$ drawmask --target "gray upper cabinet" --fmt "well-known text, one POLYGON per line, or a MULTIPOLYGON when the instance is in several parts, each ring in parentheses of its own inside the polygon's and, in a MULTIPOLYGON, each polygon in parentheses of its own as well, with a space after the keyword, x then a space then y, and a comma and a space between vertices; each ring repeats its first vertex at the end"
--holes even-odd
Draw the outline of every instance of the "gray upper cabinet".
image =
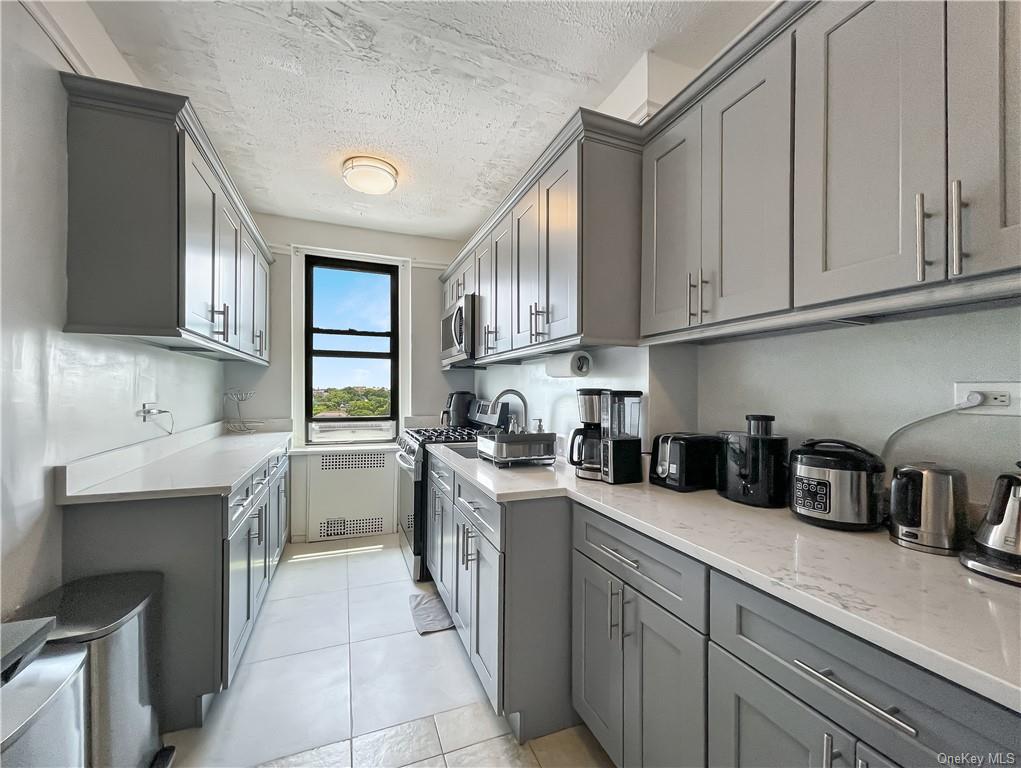
POLYGON ((495 227, 491 236, 492 282, 492 301, 487 352, 499 353, 511 349, 514 289, 513 284, 514 266, 511 227, 512 215, 508 214, 495 227))
POLYGON ((218 209, 219 186, 191 138, 185 133, 182 137, 184 160, 184 251, 183 266, 185 278, 184 295, 184 323, 186 328, 202 335, 212 337, 218 331, 214 313, 217 303, 216 291, 217 251, 216 224, 218 209))
POLYGON ((255 293, 250 308, 255 333, 268 331, 269 250, 186 97, 64 73, 60 76, 68 95, 68 168, 67 331, 131 337, 148 343, 217 358, 266 363, 269 349, 264 342, 261 355, 246 341, 249 286, 255 293), (256 254, 250 273, 245 260, 256 254))
POLYGON ((255 348, 254 354, 261 358, 269 360, 269 300, 270 264, 262 255, 258 253, 255 265, 255 273, 253 297, 254 306, 253 311, 254 324, 252 334, 253 343, 255 348))
POLYGON ((1021 266, 1021 4, 1014 2, 949 2, 947 8, 947 109, 950 218, 949 230, 949 275, 953 279, 1021 266))
POLYGON ((855 740, 851 735, 710 642, 709 649, 709 728, 708 749, 709 765, 718 768, 743 766, 747 768, 853 768, 855 740))
POLYGON ((623 582, 578 552, 574 550, 572 576, 572 698, 574 707, 617 767, 623 765, 623 640, 620 618, 623 599, 623 582))
POLYGON ((629 586, 625 586, 623 605, 624 681, 623 738, 623 764, 629 768, 675 768, 705 766, 706 718, 705 714, 707 640, 704 636, 629 586))
POLYGON ((255 335, 256 273, 260 255, 254 240, 243 228, 240 247, 239 291, 237 312, 239 347, 242 351, 250 355, 255 355, 257 350, 255 335))
POLYGON ((796 30, 798 64, 796 77, 794 187, 794 302, 797 307, 946 280, 946 183, 944 59, 945 6, 941 3, 877 2, 862 5, 822 4, 808 14, 796 30))
POLYGON ((513 267, 512 348, 519 348, 531 345, 535 340, 535 308, 539 301, 540 279, 540 228, 539 189, 537 183, 521 199, 511 211, 513 267))
POLYGON ((643 153, 642 196, 643 221, 641 331, 643 336, 679 329, 699 322, 697 295, 702 255, 702 131, 701 106, 696 106, 646 146, 643 153))
POLYGON ((702 103, 702 245, 700 278, 694 281, 696 320, 711 322, 735 319, 791 307, 790 270, 791 212, 791 160, 792 38, 787 33, 717 86, 702 103))
POLYGON ((479 347, 478 354, 485 354, 494 348, 493 338, 494 334, 496 301, 495 296, 494 264, 492 250, 492 237, 486 237, 476 249, 474 255, 478 293, 476 308, 476 320, 477 328, 476 337, 479 347))
POLYGON ((541 178, 538 185, 540 222, 539 273, 539 297, 535 311, 535 337, 537 341, 550 341, 577 334, 579 327, 579 241, 578 216, 579 162, 580 144, 566 149, 541 178))

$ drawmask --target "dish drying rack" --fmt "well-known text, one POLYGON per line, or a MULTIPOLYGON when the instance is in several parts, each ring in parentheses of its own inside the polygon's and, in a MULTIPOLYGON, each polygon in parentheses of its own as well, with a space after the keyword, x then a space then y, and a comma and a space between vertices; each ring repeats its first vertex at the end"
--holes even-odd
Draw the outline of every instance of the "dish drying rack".
POLYGON ((225 396, 235 402, 237 413, 237 418, 233 419, 225 420, 225 425, 228 431, 236 433, 247 434, 256 432, 258 427, 263 425, 265 421, 257 420, 247 420, 243 418, 241 408, 241 403, 251 400, 254 396, 256 392, 252 391, 234 389, 226 392, 225 396))

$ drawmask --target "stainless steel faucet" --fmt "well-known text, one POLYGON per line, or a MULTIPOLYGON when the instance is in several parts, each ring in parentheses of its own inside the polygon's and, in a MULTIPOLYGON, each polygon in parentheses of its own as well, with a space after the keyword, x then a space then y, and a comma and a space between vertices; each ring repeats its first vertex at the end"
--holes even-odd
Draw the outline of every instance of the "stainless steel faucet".
POLYGON ((526 398, 521 392, 515 389, 505 389, 495 396, 491 402, 489 408, 489 414, 498 413, 498 404, 506 395, 514 395, 520 400, 523 412, 523 417, 521 426, 522 432, 527 432, 529 423, 528 414, 528 407, 526 398))

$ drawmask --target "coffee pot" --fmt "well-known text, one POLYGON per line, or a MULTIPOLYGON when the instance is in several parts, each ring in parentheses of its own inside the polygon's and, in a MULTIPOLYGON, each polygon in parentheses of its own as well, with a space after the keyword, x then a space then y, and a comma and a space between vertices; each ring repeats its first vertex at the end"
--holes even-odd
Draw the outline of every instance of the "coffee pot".
MULTIPOLYGON (((1021 567, 1021 471, 1005 473, 998 476, 986 514, 975 534, 975 541, 981 551, 1016 562, 1021 567)), ((1021 470, 1021 461, 1016 466, 1021 470)))

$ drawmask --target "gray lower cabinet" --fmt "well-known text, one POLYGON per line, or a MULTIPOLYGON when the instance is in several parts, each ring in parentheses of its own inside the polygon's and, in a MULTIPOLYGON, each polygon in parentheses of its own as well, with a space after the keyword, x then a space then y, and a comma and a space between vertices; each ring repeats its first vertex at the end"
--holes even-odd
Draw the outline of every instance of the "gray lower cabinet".
POLYGON ((552 341, 579 333, 579 232, 578 223, 579 201, 579 158, 582 146, 578 144, 566 149, 540 179, 538 184, 540 225, 539 258, 539 289, 534 320, 536 341, 552 341))
POLYGON ((254 606, 253 613, 257 615, 265 599, 269 586, 271 575, 271 561, 269 527, 270 507, 270 495, 268 491, 253 513, 256 523, 256 527, 253 533, 254 542, 251 575, 254 606))
POLYGON ((465 565, 471 584, 471 608, 468 655, 495 711, 499 712, 502 700, 501 647, 503 632, 503 554, 474 527, 469 532, 465 565))
POLYGON ((954 0, 947 4, 947 131, 950 211, 949 234, 949 274, 952 280, 1021 266, 1021 4, 1014 2, 961 2, 954 0))
POLYGON ((466 650, 470 649, 470 639, 472 588, 471 574, 465 566, 465 561, 471 524, 463 514, 452 505, 452 514, 454 525, 454 548, 452 562, 453 572, 451 592, 451 601, 448 607, 451 617, 462 643, 466 650))
POLYGON ((224 687, 228 687, 239 663, 252 629, 255 617, 254 583, 251 574, 255 571, 257 556, 254 533, 257 523, 251 515, 246 514, 243 520, 224 543, 224 591, 225 603, 224 612, 225 624, 223 653, 224 657, 224 687))
POLYGON ((855 760, 855 739, 848 733, 711 642, 709 646, 708 745, 709 767, 718 768, 743 766, 747 768, 853 768, 855 760))
POLYGON ((626 584, 624 590, 622 628, 624 651, 623 765, 629 768, 679 768, 691 766, 705 766, 706 715, 705 711, 707 638, 626 584))
POLYGON ((947 275, 945 110, 944 65, 945 6, 941 3, 878 2, 862 4, 820 4, 796 27, 797 51, 794 175, 794 303, 797 307, 945 280, 947 275))
POLYGON ((623 582, 575 550, 572 554, 572 698, 574 707, 616 766, 623 765, 624 692, 623 651, 620 624, 621 603, 623 599, 623 582))
POLYGON ((285 468, 282 472, 277 475, 270 485, 269 498, 269 534, 270 574, 271 578, 281 558, 289 533, 289 515, 287 482, 288 476, 285 468))
POLYGON ((901 766, 883 755, 866 744, 858 740, 855 749, 855 768, 901 768, 901 766))
POLYGON ((132 337, 148 343, 226 359, 267 362, 269 250, 186 97, 64 73, 61 78, 68 95, 68 192, 67 315, 65 331, 132 337))

